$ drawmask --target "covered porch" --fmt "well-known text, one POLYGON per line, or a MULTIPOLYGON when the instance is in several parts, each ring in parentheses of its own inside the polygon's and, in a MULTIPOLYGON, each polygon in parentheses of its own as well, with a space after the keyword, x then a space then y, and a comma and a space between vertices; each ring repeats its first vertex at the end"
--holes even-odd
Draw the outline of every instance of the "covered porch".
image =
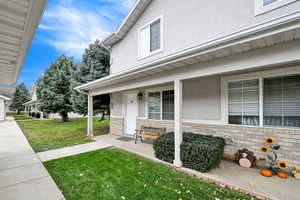
MULTIPOLYGON (((233 139, 233 144, 226 145, 225 156, 232 159, 235 152, 242 147, 254 151, 258 158, 263 156, 258 149, 263 143, 263 138, 270 136, 276 137, 282 146, 282 150, 279 154, 280 159, 287 161, 291 166, 300 164, 300 159, 299 145, 300 133, 298 120, 300 115, 298 109, 290 109, 295 111, 287 121, 276 122, 276 120, 266 119, 264 113, 271 119, 275 113, 270 112, 264 104, 264 85, 265 81, 271 82, 279 77, 280 81, 296 76, 296 86, 300 71, 299 42, 300 34, 300 16, 290 16, 277 19, 272 24, 264 23, 257 27, 246 29, 219 39, 187 49, 178 52, 169 56, 163 57, 153 61, 139 64, 126 71, 120 72, 75 88, 88 94, 88 128, 87 133, 89 137, 93 137, 93 97, 98 95, 111 94, 111 108, 110 133, 122 136, 133 136, 135 129, 145 125, 161 126, 175 133, 175 155, 174 166, 181 167, 182 163, 180 157, 180 144, 182 143, 183 131, 192 132, 198 134, 213 135, 233 139), (250 100, 244 104, 242 92, 238 92, 240 97, 236 99, 231 97, 230 91, 251 89, 249 93, 250 100), (166 105, 162 104, 164 91, 170 92, 166 97, 166 105), (164 105, 167 111, 164 120, 163 109, 164 105), (151 97, 151 106, 149 106, 149 93, 151 97), (236 102, 240 106, 233 106, 236 102), (245 83, 246 88, 242 89, 245 83), (238 86, 231 82, 236 82, 238 86), (248 89, 246 84, 250 84, 248 89)), ((293 97, 294 103, 299 104, 297 91, 293 97)))

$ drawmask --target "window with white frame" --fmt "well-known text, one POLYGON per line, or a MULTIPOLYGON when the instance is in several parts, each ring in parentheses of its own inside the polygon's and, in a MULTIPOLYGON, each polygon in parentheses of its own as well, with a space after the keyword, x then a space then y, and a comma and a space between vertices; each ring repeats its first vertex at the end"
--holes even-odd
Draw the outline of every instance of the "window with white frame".
POLYGON ((296 0, 255 0, 255 11, 256 15, 258 15, 272 10, 286 5, 293 2, 298 1, 296 0))
POLYGON ((139 57, 142 58, 157 52, 161 50, 162 48, 162 37, 161 18, 158 18, 160 19, 155 20, 149 24, 139 30, 139 57))
POLYGON ((269 126, 292 127, 300 127, 300 75, 295 75, 291 76, 287 76, 270 78, 264 78, 261 82, 257 79, 237 81, 228 83, 228 120, 229 124, 234 124, 259 126, 269 126), (262 113, 259 112, 261 105, 263 109, 262 113), (263 98, 260 102, 260 95, 263 98), (263 124, 259 123, 263 120, 263 124), (264 84, 261 87, 260 84, 264 84))
POLYGON ((174 120, 174 91, 172 90, 167 90, 165 91, 161 91, 149 92, 148 95, 148 119, 161 120, 174 120))
POLYGON ((228 86, 228 98, 229 106, 228 104, 229 114, 229 124, 251 125, 258 126, 259 124, 259 79, 252 79, 254 80, 249 80, 230 82, 228 86))

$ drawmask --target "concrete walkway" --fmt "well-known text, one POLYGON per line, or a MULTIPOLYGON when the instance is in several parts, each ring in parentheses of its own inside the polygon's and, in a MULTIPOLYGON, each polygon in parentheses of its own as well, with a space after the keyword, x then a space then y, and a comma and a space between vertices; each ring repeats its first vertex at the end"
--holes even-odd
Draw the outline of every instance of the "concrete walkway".
POLYGON ((43 162, 56 159, 65 157, 79 154, 97 150, 110 147, 117 142, 114 138, 113 136, 103 136, 104 141, 98 141, 84 144, 68 147, 52 150, 47 151, 38 153, 37 154, 40 160, 43 162))
POLYGON ((0 199, 7 200, 62 200, 64 197, 55 183, 29 144, 16 122, 9 118, 8 120, 0 123, 0 199))

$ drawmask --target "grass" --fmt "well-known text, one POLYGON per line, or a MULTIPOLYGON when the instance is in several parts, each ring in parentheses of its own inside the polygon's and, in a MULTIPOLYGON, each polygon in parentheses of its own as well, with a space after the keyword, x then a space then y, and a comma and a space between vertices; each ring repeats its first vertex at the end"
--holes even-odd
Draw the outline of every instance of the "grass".
POLYGON ((164 200, 229 200, 246 200, 255 199, 247 195, 212 184, 185 174, 162 164, 156 163, 140 156, 116 149, 105 149, 51 161, 43 163, 68 200, 164 200))
POLYGON ((27 120, 34 119, 34 118, 26 116, 25 114, 12 114, 11 116, 16 120, 27 120))
MULTIPOLYGON (((87 143, 93 141, 86 137, 87 127, 87 118, 77 118, 75 119, 70 119, 70 122, 63 123, 61 120, 46 120, 24 121, 19 121, 18 123, 33 148, 36 152, 40 152, 60 148, 80 144, 87 143)), ((94 118, 94 136, 107 134, 109 129, 109 124, 108 119, 100 122, 98 118, 94 118)))

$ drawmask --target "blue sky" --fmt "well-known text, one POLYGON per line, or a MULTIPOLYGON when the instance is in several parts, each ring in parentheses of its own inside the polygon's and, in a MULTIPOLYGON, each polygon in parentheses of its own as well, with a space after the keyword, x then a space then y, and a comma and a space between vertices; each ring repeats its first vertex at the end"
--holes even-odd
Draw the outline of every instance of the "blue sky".
POLYGON ((111 32, 116 30, 128 13, 136 1, 137 0, 48 0, 48 4, 46 8, 45 12, 28 53, 21 73, 19 78, 18 83, 23 82, 29 87, 41 76, 45 69, 49 67, 54 62, 56 58, 62 54, 73 58, 77 62, 81 62, 81 56, 88 44, 98 39, 102 40, 104 38, 111 32))

